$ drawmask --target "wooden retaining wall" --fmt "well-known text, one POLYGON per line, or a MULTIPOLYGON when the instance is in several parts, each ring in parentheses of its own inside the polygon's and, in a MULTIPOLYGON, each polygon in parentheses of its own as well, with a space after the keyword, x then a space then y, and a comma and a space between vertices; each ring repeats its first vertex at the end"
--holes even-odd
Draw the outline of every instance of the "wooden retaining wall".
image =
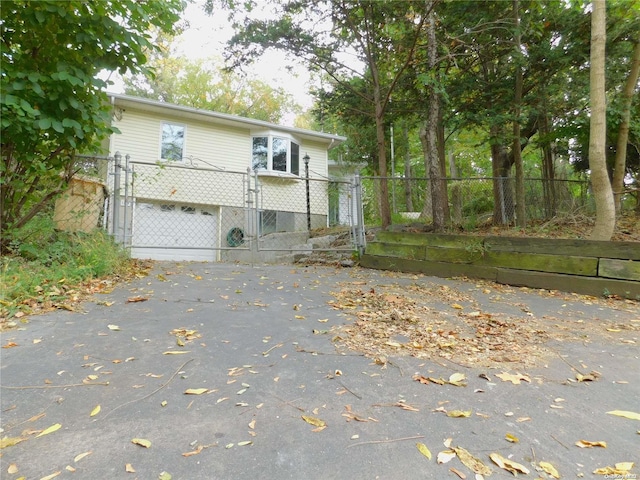
POLYGON ((609 242, 560 239, 499 237, 482 237, 399 232, 379 232, 374 241, 369 243, 360 263, 364 267, 422 273, 443 277, 463 276, 486 279, 505 284, 572 292, 596 296, 613 295, 640 300, 640 242, 609 242))

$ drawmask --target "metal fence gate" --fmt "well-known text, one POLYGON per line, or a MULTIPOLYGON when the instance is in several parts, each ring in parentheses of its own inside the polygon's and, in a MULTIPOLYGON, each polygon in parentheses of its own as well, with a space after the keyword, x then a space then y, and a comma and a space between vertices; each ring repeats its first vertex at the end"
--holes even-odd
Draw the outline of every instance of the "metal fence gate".
POLYGON ((278 175, 274 172, 252 171, 248 168, 246 172, 229 171, 198 162, 162 165, 139 162, 118 154, 109 163, 106 183, 109 194, 106 202, 104 226, 117 241, 130 249, 132 257, 162 260, 269 262, 290 261, 297 255, 308 255, 314 252, 350 252, 364 250, 364 228, 358 190, 358 180, 335 180, 278 175))

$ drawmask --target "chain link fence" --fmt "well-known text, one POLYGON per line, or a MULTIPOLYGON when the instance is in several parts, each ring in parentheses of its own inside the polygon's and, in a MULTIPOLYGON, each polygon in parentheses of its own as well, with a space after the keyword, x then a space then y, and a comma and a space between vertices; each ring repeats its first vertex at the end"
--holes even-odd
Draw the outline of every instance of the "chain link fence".
MULTIPOLYGON (((448 217, 453 225, 469 229, 489 221, 500 224, 513 224, 516 219, 516 205, 515 178, 484 178, 450 179, 442 179, 447 197, 448 217)), ((432 217, 431 184, 429 178, 400 178, 362 177, 363 208, 365 221, 368 226, 379 225, 381 221, 380 212, 380 198, 384 182, 388 192, 390 209, 392 213, 392 223, 405 224, 415 219, 428 220, 432 217)), ((588 216, 595 215, 595 204, 589 181, 562 180, 525 179, 524 185, 525 195, 525 214, 528 222, 550 219, 579 213, 588 216)), ((629 192, 623 199, 623 211, 631 211, 637 207, 638 199, 629 192)))
POLYGON ((70 231, 90 231, 98 226, 106 229, 116 241, 131 249, 132 257, 174 260, 248 260, 241 252, 260 252, 259 260, 272 261, 264 252, 309 253, 313 251, 353 251, 355 203, 352 182, 287 175, 279 172, 251 171, 242 172, 230 171, 194 161, 168 164, 152 164, 133 160, 127 155, 116 154, 113 158, 85 157, 78 162, 79 170, 72 180, 67 191, 58 199, 54 215, 57 228, 70 231))

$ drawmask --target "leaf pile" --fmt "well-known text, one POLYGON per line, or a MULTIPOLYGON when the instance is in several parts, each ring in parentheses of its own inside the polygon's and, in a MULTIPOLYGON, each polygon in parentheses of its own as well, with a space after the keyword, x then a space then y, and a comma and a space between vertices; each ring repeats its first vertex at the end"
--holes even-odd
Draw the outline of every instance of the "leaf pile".
MULTIPOLYGON (((341 290, 333 293, 332 306, 355 317, 354 322, 331 330, 335 344, 361 352, 372 358, 385 358, 389 355, 408 355, 420 358, 444 358, 463 365, 488 367, 506 363, 528 366, 539 364, 554 352, 544 346, 550 338, 561 339, 585 338, 596 335, 614 337, 610 335, 640 330, 640 324, 625 325, 624 329, 609 329, 565 318, 561 319, 548 316, 537 318, 520 305, 514 304, 523 314, 510 315, 484 312, 471 295, 447 286, 430 283, 405 285, 387 284, 366 288, 366 282, 341 283, 341 290)), ((477 287, 505 303, 500 290, 511 291, 510 287, 488 282, 478 282, 477 287)))

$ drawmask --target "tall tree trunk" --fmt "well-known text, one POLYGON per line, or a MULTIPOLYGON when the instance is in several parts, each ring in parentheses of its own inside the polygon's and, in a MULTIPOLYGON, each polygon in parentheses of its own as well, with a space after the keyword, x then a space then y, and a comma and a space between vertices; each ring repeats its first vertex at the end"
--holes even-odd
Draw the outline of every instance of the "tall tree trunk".
POLYGON ((613 177, 612 184, 616 214, 620 216, 622 195, 624 191, 624 183, 627 147, 630 123, 630 109, 635 88, 640 72, 640 35, 636 40, 631 61, 631 69, 622 93, 623 99, 621 122, 619 126, 613 177))
POLYGON ((539 132, 541 139, 542 161, 542 172, 544 199, 544 209, 546 218, 551 218, 556 215, 557 205, 556 195, 555 168, 554 148, 553 144, 549 139, 550 132, 547 99, 546 89, 544 85, 542 88, 542 106, 541 111, 538 117, 539 128, 539 132))
POLYGON ((520 227, 526 227, 524 176, 523 162, 521 152, 520 125, 520 118, 523 88, 523 78, 522 69, 520 65, 521 53, 520 12, 519 11, 519 0, 513 0, 513 8, 515 32, 515 69, 516 67, 515 78, 514 113, 513 134, 513 151, 515 168, 516 190, 516 224, 520 227))
POLYGON ((590 123, 589 156, 589 167, 591 171, 591 181, 596 207, 596 220, 594 228, 589 237, 593 240, 610 240, 613 234, 615 226, 615 212, 614 199, 606 165, 606 107, 605 84, 605 54, 606 32, 606 5, 605 0, 593 0, 592 5, 591 32, 590 75, 590 108, 591 112, 590 123))
MULTIPOLYGON (((444 210, 444 217, 447 224, 450 220, 450 214, 448 196, 448 184, 446 179, 447 175, 447 162, 445 144, 446 146, 445 137, 445 132, 443 114, 443 109, 439 107, 438 112, 437 137, 437 144, 438 156, 442 181, 441 192, 442 198, 441 202, 444 210)), ((438 93, 439 106, 441 102, 441 97, 438 93)))
MULTIPOLYGON (((374 80, 374 93, 376 134, 378 155, 378 166, 380 177, 380 197, 379 208, 382 228, 385 229, 391 224, 391 213, 389 201, 388 174, 385 140, 384 121, 384 108, 379 85, 379 82, 374 80)), ((377 79, 377 71, 374 70, 373 75, 377 79)))
POLYGON ((493 223, 497 225, 504 225, 509 224, 513 220, 515 211, 512 180, 510 177, 511 164, 507 150, 500 140, 503 136, 499 125, 492 125, 490 128, 490 134, 493 140, 491 146, 494 204, 493 223))
MULTIPOLYGON (((444 230, 445 223, 444 206, 443 176, 441 170, 437 144, 439 112, 439 97, 434 87, 430 84, 427 88, 428 94, 428 116, 421 130, 420 135, 425 157, 425 165, 428 173, 431 195, 433 229, 437 232, 444 230)), ((437 49, 435 29, 435 17, 432 7, 429 11, 429 17, 427 23, 427 33, 428 43, 427 47, 428 65, 431 71, 435 71, 437 60, 437 49)), ((426 213, 423 208, 423 214, 426 213)))

